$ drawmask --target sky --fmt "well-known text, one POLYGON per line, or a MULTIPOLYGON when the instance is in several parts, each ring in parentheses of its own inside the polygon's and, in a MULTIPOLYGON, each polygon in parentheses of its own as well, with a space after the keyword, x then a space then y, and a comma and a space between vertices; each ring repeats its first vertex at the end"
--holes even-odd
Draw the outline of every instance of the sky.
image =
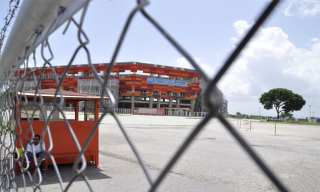
MULTIPOLYGON (((266 111, 258 101, 261 94, 273 88, 286 88, 303 96, 307 103, 301 111, 293 113, 297 117, 305 117, 310 115, 320 117, 320 88, 318 84, 320 80, 320 0, 287 0, 282 2, 276 11, 260 30, 218 85, 228 101, 228 107, 229 113, 233 114, 237 112, 249 114, 264 115, 276 115, 274 110, 266 111)), ((151 0, 146 9, 196 60, 208 75, 212 77, 243 36, 248 29, 254 22, 257 16, 269 0, 223 0, 218 1, 206 0, 193 1, 189 0, 151 0)), ((102 63, 109 61, 126 18, 135 5, 136 0, 93 0, 88 11, 84 28, 90 39, 89 47, 93 62, 102 63)), ((145 18, 138 14, 134 19, 119 55, 117 61, 133 61, 146 62, 164 65, 192 68, 185 58, 176 51, 155 29, 145 18)), ((64 36, 61 29, 57 30, 49 39, 55 55, 54 65, 65 65, 70 58, 77 45, 75 27, 71 27, 64 36)), ((0 16, 3 18, 7 11, 7 1, 0 1, 0 16)), ((78 64, 86 63, 85 53, 81 53, 73 63, 78 64)), ((1 27, 4 20, 0 20, 1 27)))

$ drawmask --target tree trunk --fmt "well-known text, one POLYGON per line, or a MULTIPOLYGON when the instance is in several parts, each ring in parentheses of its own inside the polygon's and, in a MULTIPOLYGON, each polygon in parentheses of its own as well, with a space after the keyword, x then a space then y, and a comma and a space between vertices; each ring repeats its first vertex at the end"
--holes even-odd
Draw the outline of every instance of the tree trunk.
POLYGON ((279 106, 275 106, 275 107, 277 114, 277 118, 279 121, 279 117, 280 111, 279 110, 279 106))

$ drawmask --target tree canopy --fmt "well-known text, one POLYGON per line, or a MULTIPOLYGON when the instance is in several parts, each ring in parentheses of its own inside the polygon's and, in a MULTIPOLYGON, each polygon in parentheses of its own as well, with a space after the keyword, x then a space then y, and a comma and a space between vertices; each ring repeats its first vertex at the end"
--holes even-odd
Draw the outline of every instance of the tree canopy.
POLYGON ((305 104, 305 99, 304 101, 303 97, 298 94, 294 93, 290 90, 283 88, 276 88, 269 90, 269 91, 262 94, 259 100, 262 105, 263 105, 265 109, 269 110, 274 108, 275 109, 277 114, 277 118, 279 118, 280 114, 284 115, 286 114, 290 114, 291 112, 300 110, 305 104))

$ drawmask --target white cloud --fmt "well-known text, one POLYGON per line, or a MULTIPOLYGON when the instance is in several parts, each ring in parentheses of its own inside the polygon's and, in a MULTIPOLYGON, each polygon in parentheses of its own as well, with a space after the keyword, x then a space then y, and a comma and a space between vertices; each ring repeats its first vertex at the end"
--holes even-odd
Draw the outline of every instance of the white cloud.
POLYGON ((313 43, 319 42, 320 40, 319 38, 312 38, 311 41, 313 43))
MULTIPOLYGON (((237 112, 233 108, 238 110, 241 105, 244 112, 257 112, 260 105, 258 101, 259 96, 264 92, 272 88, 282 87, 290 89, 297 93, 302 94, 309 104, 320 106, 320 101, 315 100, 320 96, 320 86, 318 85, 320 81, 320 41, 316 40, 311 41, 311 45, 306 48, 299 48, 290 40, 288 34, 279 27, 266 27, 261 29, 257 35, 249 44, 229 72, 223 79, 219 86, 230 101, 230 108, 231 112, 237 112)), ((244 35, 243 30, 250 25, 245 21, 237 21, 234 25, 234 29, 236 34, 231 40, 238 40, 244 35)), ((317 115, 320 116, 320 108, 317 115)))
MULTIPOLYGON (((200 58, 198 57, 194 57, 195 60, 202 70, 208 75, 212 76, 214 73, 216 69, 211 65, 205 62, 200 58)), ((180 57, 176 59, 177 67, 192 69, 194 69, 194 67, 189 63, 185 57, 180 57)))
POLYGON ((239 21, 234 22, 233 26, 238 35, 242 35, 248 30, 250 26, 246 21, 242 20, 237 20, 239 21))
POLYGON ((177 67, 185 68, 192 69, 193 68, 191 64, 187 61, 187 59, 183 57, 180 57, 176 59, 177 67))
POLYGON ((318 0, 290 0, 292 1, 288 1, 288 4, 284 10, 284 15, 287 16, 316 16, 320 15, 320 1, 318 0))

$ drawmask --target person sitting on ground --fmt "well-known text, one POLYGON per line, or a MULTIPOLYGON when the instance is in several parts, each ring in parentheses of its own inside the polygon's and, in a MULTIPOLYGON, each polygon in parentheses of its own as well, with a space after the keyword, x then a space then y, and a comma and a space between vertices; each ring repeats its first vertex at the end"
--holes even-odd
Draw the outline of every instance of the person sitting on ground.
POLYGON ((42 163, 45 159, 45 146, 43 142, 41 143, 40 144, 40 139, 41 139, 40 135, 36 134, 32 140, 26 145, 26 154, 29 161, 30 162, 34 165, 34 153, 35 155, 39 166, 40 168, 42 163))

